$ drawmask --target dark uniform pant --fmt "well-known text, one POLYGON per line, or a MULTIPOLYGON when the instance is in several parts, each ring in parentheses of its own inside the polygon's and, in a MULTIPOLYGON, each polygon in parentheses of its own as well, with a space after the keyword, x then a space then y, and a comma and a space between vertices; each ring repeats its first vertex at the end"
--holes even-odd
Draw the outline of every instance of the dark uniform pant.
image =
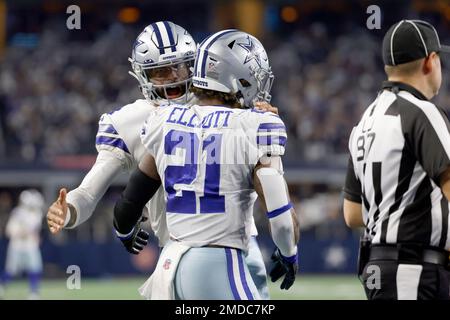
POLYGON ((450 300, 449 293, 450 279, 450 271, 443 266, 429 263, 417 264, 407 264, 396 261, 388 260, 378 260, 376 261, 369 261, 366 265, 360 278, 365 290, 366 295, 369 300, 429 300, 433 299, 450 300))

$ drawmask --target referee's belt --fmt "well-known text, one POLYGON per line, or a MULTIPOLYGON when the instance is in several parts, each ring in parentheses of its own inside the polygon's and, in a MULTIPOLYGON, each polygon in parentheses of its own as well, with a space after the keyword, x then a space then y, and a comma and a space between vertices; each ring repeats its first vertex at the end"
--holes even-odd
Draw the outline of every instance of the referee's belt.
POLYGON ((369 261, 382 260, 388 260, 418 264, 427 263, 441 265, 447 267, 449 263, 449 252, 439 248, 424 247, 419 245, 404 244, 390 245, 380 245, 376 244, 371 246, 370 250, 369 261))

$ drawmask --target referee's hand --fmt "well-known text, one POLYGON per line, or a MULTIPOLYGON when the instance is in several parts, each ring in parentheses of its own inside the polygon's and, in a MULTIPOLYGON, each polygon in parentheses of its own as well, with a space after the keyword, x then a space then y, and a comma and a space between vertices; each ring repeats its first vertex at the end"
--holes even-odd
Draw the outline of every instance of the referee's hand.
POLYGON ((295 281, 295 279, 298 268, 297 255, 294 259, 285 257, 281 254, 279 249, 276 248, 271 258, 274 264, 270 272, 271 281, 275 282, 279 279, 284 275, 285 276, 281 284, 280 288, 287 290, 292 286, 295 281))

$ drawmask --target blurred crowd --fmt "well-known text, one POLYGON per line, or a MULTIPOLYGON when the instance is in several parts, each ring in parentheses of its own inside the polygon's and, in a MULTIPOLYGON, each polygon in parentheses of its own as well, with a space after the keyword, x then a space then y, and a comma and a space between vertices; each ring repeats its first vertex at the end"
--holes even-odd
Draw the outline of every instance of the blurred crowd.
POLYGON ((351 33, 337 35, 330 32, 324 24, 316 23, 307 28, 299 30, 288 39, 277 44, 270 52, 272 68, 277 76, 274 85, 274 105, 280 106, 282 117, 289 127, 289 139, 287 154, 308 162, 344 161, 349 136, 351 129, 363 111, 375 97, 383 77, 382 70, 378 64, 379 48, 378 39, 371 36, 367 29, 354 28, 351 33))
MULTIPOLYGON (((140 31, 132 27, 114 23, 88 41, 76 41, 68 39, 68 32, 49 23, 40 36, 37 46, 29 49, 17 46, 8 47, 0 72, 0 162, 10 161, 34 163, 38 162, 49 163, 55 155, 95 154, 94 142, 98 119, 102 113, 112 111, 141 97, 136 81, 128 75, 129 66, 128 59, 134 39, 140 31)), ((272 103, 277 106, 289 130, 289 136, 286 157, 287 164, 312 163, 345 163, 348 137, 353 126, 363 111, 376 96, 384 77, 380 55, 381 39, 362 26, 354 25, 349 32, 336 33, 323 23, 314 23, 306 27, 300 27, 285 38, 268 34, 262 40, 266 47, 275 76, 272 103)), ((444 84, 436 103, 444 107, 448 106, 450 88, 444 72, 444 84)))
POLYGON ((114 24, 92 42, 68 41, 66 30, 50 26, 43 32, 36 48, 8 47, 0 73, 0 80, 2 131, 2 150, 1 157, 29 162, 38 161, 47 161, 56 155, 95 153, 95 137, 99 117, 102 113, 111 111, 130 102, 140 95, 135 82, 128 74, 129 67, 127 61, 132 43, 137 34, 134 30, 123 28, 118 24, 114 24))

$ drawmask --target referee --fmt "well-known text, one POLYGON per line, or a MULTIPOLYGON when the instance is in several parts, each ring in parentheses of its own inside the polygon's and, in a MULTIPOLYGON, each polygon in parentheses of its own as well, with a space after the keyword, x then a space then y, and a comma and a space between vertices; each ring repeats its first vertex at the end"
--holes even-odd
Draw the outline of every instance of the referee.
POLYGON ((344 214, 347 225, 352 228, 365 227, 364 238, 360 248, 359 275, 369 300, 384 299, 449 299, 449 274, 448 270, 450 242, 449 222, 450 176, 450 125, 444 111, 430 101, 438 92, 441 85, 441 74, 440 53, 450 52, 449 47, 441 46, 436 30, 430 23, 417 20, 402 20, 391 27, 384 37, 382 54, 388 81, 383 82, 381 90, 373 103, 369 105, 362 118, 352 132, 349 141, 350 156, 344 190, 344 214))

